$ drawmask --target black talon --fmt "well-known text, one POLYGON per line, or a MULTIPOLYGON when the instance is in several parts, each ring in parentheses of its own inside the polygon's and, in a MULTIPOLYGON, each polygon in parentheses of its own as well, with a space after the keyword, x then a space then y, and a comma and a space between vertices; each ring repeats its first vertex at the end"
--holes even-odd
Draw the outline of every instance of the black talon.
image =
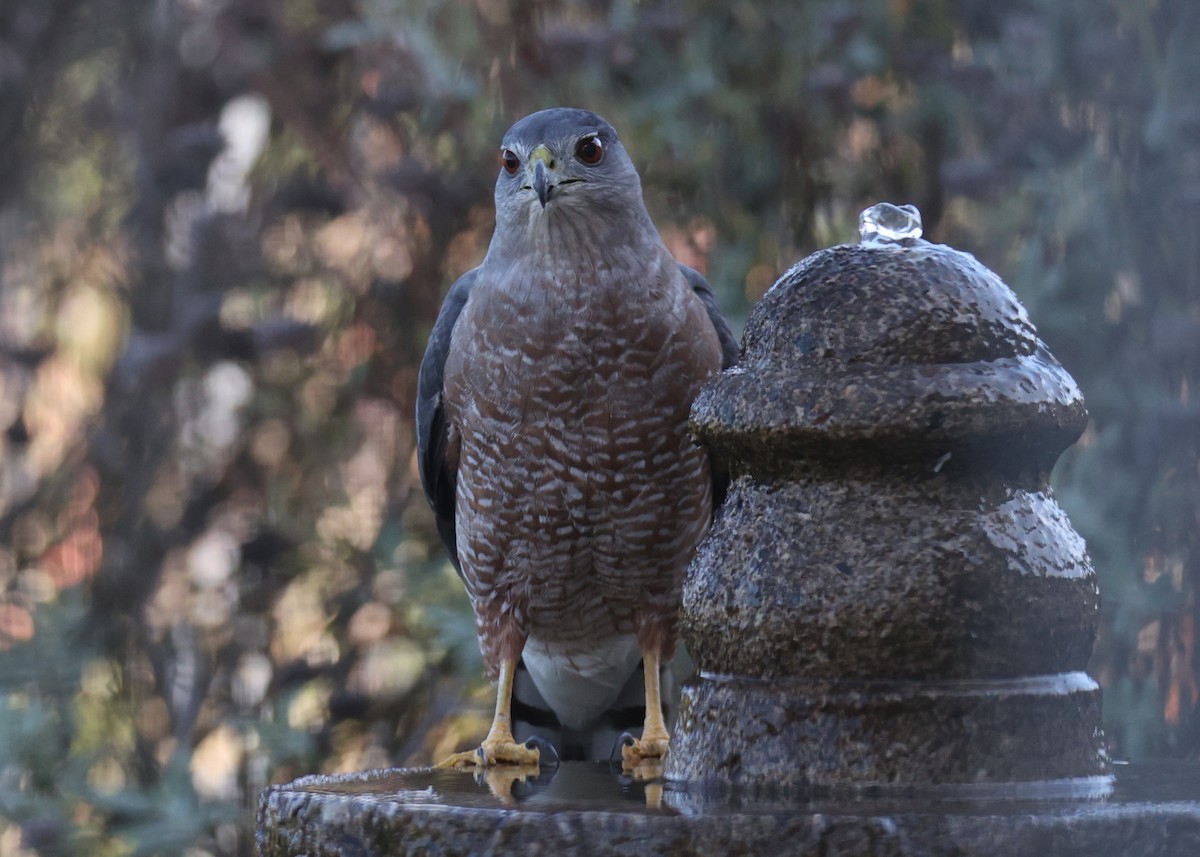
POLYGON ((539 766, 558 768, 560 764, 560 757, 556 749, 552 743, 545 739, 539 736, 532 736, 523 745, 528 749, 537 749, 540 755, 539 762, 539 766), (548 764, 546 758, 547 756, 551 757, 548 764))
POLYGON ((609 755, 608 761, 611 768, 615 761, 623 761, 618 748, 634 746, 638 740, 631 732, 622 732, 615 740, 609 755))

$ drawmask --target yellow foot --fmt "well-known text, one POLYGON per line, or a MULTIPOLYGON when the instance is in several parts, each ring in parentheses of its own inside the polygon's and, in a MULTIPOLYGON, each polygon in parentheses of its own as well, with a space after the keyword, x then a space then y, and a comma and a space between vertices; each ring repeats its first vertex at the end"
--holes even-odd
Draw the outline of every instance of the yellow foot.
POLYGON ((669 737, 664 735, 647 738, 636 739, 622 747, 622 760, 627 765, 633 765, 648 761, 662 761, 666 757, 669 747, 669 737))
POLYGON ((669 737, 665 735, 634 739, 622 746, 622 763, 623 772, 640 780, 650 780, 659 778, 663 775, 665 759, 669 749, 669 737))
POLYGON ((485 740, 476 750, 457 753, 452 755, 437 765, 438 768, 488 768, 500 765, 538 766, 540 758, 540 750, 509 740, 485 740))

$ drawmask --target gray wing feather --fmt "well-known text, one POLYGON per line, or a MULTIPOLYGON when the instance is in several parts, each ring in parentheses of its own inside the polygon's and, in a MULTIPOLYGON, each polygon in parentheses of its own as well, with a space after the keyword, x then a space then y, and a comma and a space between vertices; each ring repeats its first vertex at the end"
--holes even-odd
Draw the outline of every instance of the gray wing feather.
POLYGON ((722 352, 722 370, 728 369, 735 365, 739 355, 739 346, 726 319, 721 312, 714 291, 702 274, 679 262, 679 267, 689 285, 703 303, 713 327, 719 338, 722 352))
MULTIPOLYGON (((739 347, 727 321, 721 312, 712 287, 700 273, 681 263, 679 267, 688 283, 703 303, 711 323, 719 338, 722 354, 722 370, 728 369, 736 364, 739 354, 739 347)), ((727 494, 730 481, 730 475, 724 463, 710 453, 710 468, 712 476, 713 508, 715 515, 723 504, 727 494)))
POLYGON ((457 465, 448 454, 448 430, 443 399, 444 372, 453 330, 477 277, 478 268, 460 277, 449 290, 437 317, 419 371, 416 417, 419 473, 425 494, 434 512, 439 533, 454 564, 461 571, 456 550, 455 497, 457 478, 457 465))

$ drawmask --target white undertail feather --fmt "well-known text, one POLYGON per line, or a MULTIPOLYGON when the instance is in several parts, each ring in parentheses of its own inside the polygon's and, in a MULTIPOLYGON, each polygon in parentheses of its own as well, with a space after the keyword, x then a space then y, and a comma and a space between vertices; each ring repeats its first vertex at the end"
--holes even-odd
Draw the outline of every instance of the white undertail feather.
POLYGON ((641 658, 641 651, 635 636, 616 636, 602 642, 580 647, 579 643, 544 643, 532 637, 527 641, 523 654, 524 661, 539 691, 565 727, 575 730, 587 729, 613 704, 641 658))

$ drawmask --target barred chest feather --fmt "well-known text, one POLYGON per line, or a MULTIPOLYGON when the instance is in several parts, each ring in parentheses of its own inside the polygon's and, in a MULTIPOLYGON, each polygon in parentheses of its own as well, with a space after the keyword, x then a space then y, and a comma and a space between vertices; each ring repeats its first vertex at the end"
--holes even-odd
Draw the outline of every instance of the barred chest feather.
POLYGON ((617 265, 511 267, 495 281, 478 283, 455 328, 446 369, 446 408, 461 443, 457 502, 458 548, 485 655, 502 622, 515 623, 522 644, 527 634, 543 644, 588 644, 635 632, 648 618, 673 625, 682 573, 708 523, 711 507, 708 460, 685 434, 690 405, 704 380, 720 365, 719 345, 703 308, 662 246, 641 264, 625 255, 617 265))

